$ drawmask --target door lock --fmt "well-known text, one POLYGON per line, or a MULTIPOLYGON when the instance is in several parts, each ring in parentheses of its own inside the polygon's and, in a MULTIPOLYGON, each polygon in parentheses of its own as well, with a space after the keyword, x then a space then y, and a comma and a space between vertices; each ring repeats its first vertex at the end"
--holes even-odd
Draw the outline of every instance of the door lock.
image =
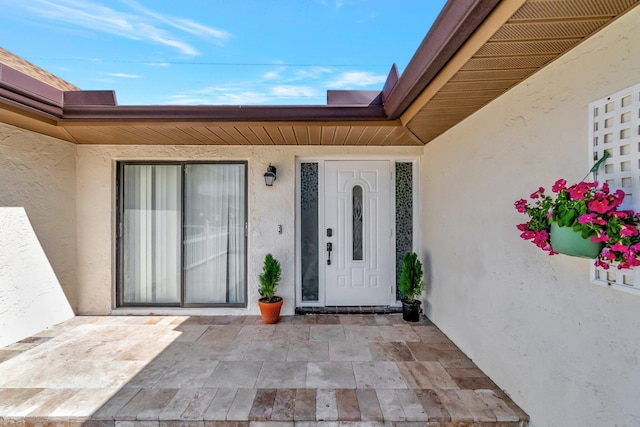
POLYGON ((332 244, 331 242, 327 242, 326 247, 328 253, 327 264, 327 265, 331 265, 331 260, 332 244))

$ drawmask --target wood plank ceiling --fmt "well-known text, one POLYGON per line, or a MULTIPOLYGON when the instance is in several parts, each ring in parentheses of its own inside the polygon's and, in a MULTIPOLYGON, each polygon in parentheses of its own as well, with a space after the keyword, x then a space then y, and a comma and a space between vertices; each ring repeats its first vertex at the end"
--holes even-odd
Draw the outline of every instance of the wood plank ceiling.
MULTIPOLYGON (((471 55, 462 49, 452 59, 448 65, 454 69, 446 79, 434 79, 435 87, 427 88, 403 116, 403 122, 425 145, 484 106, 550 63, 625 12, 638 5, 638 0, 527 0, 471 55)), ((501 9, 508 10, 509 2, 501 2, 492 13, 495 19, 500 19, 501 9)), ((483 31, 482 26, 476 32, 481 38, 483 31)), ((490 25, 492 15, 484 23, 490 25)), ((469 42, 473 43, 473 35, 469 42)))
POLYGON ((401 146, 422 145, 422 143, 397 122, 386 122, 370 124, 365 123, 353 123, 349 124, 335 123, 322 124, 314 123, 274 123, 270 122, 260 123, 176 123, 122 123, 118 125, 107 123, 64 125, 65 129, 74 142, 88 144, 164 144, 205 145, 343 145, 356 146, 360 145, 401 146))

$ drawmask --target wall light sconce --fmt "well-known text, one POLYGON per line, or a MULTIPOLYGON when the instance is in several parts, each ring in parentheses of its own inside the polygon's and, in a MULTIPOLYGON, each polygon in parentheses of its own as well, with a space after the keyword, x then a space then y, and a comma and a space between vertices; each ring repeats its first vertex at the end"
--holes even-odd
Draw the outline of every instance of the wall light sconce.
POLYGON ((265 182, 266 186, 272 186, 274 181, 276 180, 276 168, 269 164, 267 171, 264 175, 265 182))

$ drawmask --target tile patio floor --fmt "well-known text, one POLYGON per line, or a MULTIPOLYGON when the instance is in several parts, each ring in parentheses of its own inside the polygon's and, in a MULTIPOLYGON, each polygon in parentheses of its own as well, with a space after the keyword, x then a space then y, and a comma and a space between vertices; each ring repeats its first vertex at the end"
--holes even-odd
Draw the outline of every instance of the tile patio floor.
POLYGON ((311 427, 402 426, 526 426, 529 418, 436 327, 426 319, 414 324, 403 322, 399 314, 381 315, 325 315, 285 316, 277 325, 262 325, 258 316, 231 316, 77 317, 19 342, 0 349, 0 425, 23 426, 39 425, 104 427, 111 426, 311 427))

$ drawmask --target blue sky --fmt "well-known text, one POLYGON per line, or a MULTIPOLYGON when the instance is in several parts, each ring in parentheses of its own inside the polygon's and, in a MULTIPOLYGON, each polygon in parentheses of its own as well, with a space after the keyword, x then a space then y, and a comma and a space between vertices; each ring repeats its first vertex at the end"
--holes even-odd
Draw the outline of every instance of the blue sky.
POLYGON ((0 46, 59 76, 84 90, 115 90, 119 105, 298 105, 325 104, 327 89, 361 90, 380 90, 393 63, 397 64, 402 72, 444 5, 444 0, 0 0, 0 46))

